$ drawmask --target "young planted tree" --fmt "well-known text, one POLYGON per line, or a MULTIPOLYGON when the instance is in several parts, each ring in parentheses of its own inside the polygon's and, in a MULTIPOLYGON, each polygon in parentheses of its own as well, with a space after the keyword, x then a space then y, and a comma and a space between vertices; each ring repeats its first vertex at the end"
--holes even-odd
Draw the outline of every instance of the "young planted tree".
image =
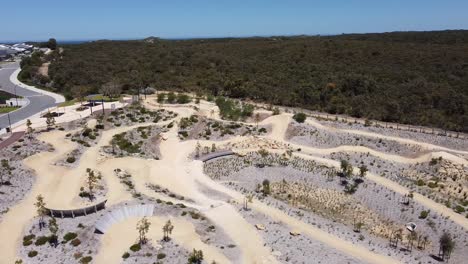
POLYGON ((217 144, 213 143, 211 148, 211 152, 216 152, 216 145, 217 144))
POLYGON ((363 178, 365 177, 367 172, 368 172, 368 170, 367 166, 363 165, 362 164, 359 168, 359 175, 362 179, 363 178))
POLYGON ((188 260, 188 264, 201 264, 203 260, 204 259, 202 250, 199 250, 193 249, 193 252, 189 255, 188 260))
POLYGON ((255 116, 255 120, 257 129, 258 131, 258 125, 260 120, 260 116, 259 113, 256 113, 255 116))
POLYGON ((410 232, 407 236, 408 243, 407 246, 407 250, 409 250, 411 252, 413 248, 414 240, 415 242, 418 238, 418 236, 417 232, 413 231, 414 232, 410 232))
POLYGON ((31 123, 30 119, 27 119, 27 120, 26 124, 27 128, 26 132, 28 136, 28 138, 31 138, 32 136, 33 131, 34 131, 32 127, 31 128, 32 122, 31 123))
POLYGON ((174 228, 174 227, 171 222, 169 219, 163 227, 163 240, 165 241, 169 241, 170 239, 170 233, 171 235, 174 228))
POLYGON ((12 173, 12 169, 10 165, 9 166, 9 161, 6 159, 2 159, 1 162, 1 166, 2 170, 0 172, 0 185, 9 185, 12 173))
POLYGON ((354 227, 353 231, 359 233, 360 233, 362 228, 364 225, 365 224, 360 221, 356 221, 356 219, 355 217, 353 221, 354 223, 354 227))
POLYGON ((151 223, 146 219, 148 218, 144 217, 137 223, 137 229, 139 233, 139 244, 141 245, 146 244, 147 240, 146 236, 149 231, 149 230, 151 223))
POLYGON ((36 198, 36 203, 34 204, 36 208, 38 216, 39 216, 39 225, 40 231, 45 225, 44 218, 47 213, 47 209, 45 208, 46 204, 42 195, 38 195, 36 198))
POLYGON ((94 171, 89 168, 88 167, 86 171, 87 173, 87 185, 89 192, 89 196, 90 200, 93 200, 94 196, 94 191, 98 184, 99 177, 98 176, 94 171))
POLYGON ((446 260, 450 259, 450 256, 452 252, 455 247, 455 242, 452 238, 450 234, 446 232, 444 232, 440 238, 439 241, 440 244, 439 249, 439 258, 440 256, 442 260, 446 260))
POLYGON ((58 243, 58 238, 57 234, 59 230, 59 228, 55 217, 52 217, 49 221, 49 230, 51 233, 51 235, 49 241, 55 247, 57 247, 58 243))
POLYGON ((264 196, 266 196, 270 194, 271 192, 270 185, 270 181, 266 179, 262 182, 262 192, 264 196))
POLYGON ((197 141, 195 152, 195 158, 199 158, 200 157, 200 153, 201 149, 202 148, 200 143, 198 142, 197 141))
POLYGON ((78 99, 78 100, 82 106, 83 104, 83 102, 89 91, 89 88, 85 86, 74 86, 72 90, 72 94, 74 98, 78 99))
POLYGON ((421 244, 421 248, 424 249, 425 249, 427 244, 429 243, 429 239, 427 235, 425 235, 422 240, 421 244))
POLYGON ((340 164, 341 171, 344 177, 351 177, 353 169, 352 165, 346 160, 342 160, 341 159, 340 164))
POLYGON ((47 130, 50 130, 55 124, 55 119, 51 113, 49 112, 47 115, 46 120, 47 130))
POLYGON ((244 199, 244 204, 243 206, 244 210, 248 210, 248 203, 252 203, 253 201, 253 196, 252 194, 248 194, 244 199))

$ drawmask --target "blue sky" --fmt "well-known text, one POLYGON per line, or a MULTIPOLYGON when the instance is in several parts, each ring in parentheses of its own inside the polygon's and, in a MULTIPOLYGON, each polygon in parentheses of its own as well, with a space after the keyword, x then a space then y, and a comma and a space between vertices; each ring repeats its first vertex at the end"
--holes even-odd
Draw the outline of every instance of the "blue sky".
POLYGON ((267 36, 271 35, 326 34, 376 32, 418 30, 468 29, 468 0, 356 0, 324 0, 320 1, 308 0, 235 0, 231 1, 221 0, 105 0, 32 0, 10 1, 2 0, 0 7, 0 41, 13 40, 43 40, 53 36, 59 40, 143 38, 149 36, 156 36, 166 38, 213 37, 230 36, 267 36))

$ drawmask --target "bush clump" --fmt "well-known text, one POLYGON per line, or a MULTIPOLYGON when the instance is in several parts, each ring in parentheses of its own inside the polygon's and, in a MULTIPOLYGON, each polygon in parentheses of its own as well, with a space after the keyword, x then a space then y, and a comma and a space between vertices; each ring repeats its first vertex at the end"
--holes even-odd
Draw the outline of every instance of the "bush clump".
POLYGON ((299 112, 301 113, 296 113, 293 117, 294 120, 299 123, 304 123, 305 119, 306 121, 307 116, 303 113, 299 112))
POLYGON ((132 244, 134 245, 130 246, 130 250, 134 251, 132 252, 137 252, 137 251, 141 250, 141 248, 140 244, 132 244))
POLYGON ((157 259, 164 259, 166 256, 166 254, 164 253, 158 253, 157 255, 157 259))
POLYGON ((426 219, 428 216, 430 211, 429 210, 427 211, 424 210, 420 212, 419 220, 420 219, 426 219))
POLYGON ((77 160, 76 159, 74 156, 70 156, 65 160, 69 163, 73 163, 77 160))
POLYGON ((33 251, 29 251, 28 253, 28 257, 32 258, 38 255, 38 252, 34 250, 33 251))
POLYGON ((81 257, 80 262, 82 264, 86 264, 91 262, 92 261, 92 257, 91 256, 87 256, 82 258, 81 257))
POLYGON ((68 232, 68 233, 64 235, 63 239, 67 242, 76 238, 77 236, 77 234, 72 232, 68 232))
POLYGON ((38 237, 35 243, 36 246, 41 246, 47 243, 48 241, 49 243, 49 237, 45 236, 42 236, 38 237))

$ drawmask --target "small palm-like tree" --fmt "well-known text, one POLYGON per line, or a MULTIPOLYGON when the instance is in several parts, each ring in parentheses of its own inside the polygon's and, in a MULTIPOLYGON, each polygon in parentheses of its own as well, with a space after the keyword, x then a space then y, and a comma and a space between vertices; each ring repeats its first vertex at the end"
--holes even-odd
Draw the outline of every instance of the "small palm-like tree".
POLYGON ((143 217, 137 224, 137 229, 139 233, 139 245, 146 244, 147 240, 146 235, 149 231, 150 226, 151 224, 146 217, 143 217))
POLYGON ((34 204, 36 207, 38 216, 39 216, 39 225, 40 231, 44 225, 45 227, 44 218, 47 212, 47 209, 45 208, 46 204, 42 195, 38 195, 36 198, 36 203, 34 204))
POLYGON ((169 241, 170 239, 170 233, 171 235, 174 228, 174 227, 171 222, 169 219, 163 227, 163 240, 165 241, 169 241))

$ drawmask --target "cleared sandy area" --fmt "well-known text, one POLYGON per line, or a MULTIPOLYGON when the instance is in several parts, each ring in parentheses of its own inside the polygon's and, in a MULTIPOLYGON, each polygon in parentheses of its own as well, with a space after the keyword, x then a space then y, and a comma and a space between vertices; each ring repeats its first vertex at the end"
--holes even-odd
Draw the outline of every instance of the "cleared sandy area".
MULTIPOLYGON (((112 157, 103 153, 101 148, 109 144, 114 135, 150 124, 146 123, 103 131, 97 143, 84 151, 76 167, 69 168, 53 164, 78 146, 66 138, 67 131, 55 131, 42 133, 39 138, 55 147, 53 152, 45 152, 34 155, 24 161, 27 166, 35 171, 37 178, 35 185, 26 198, 10 209, 0 224, 0 236, 9 238, 0 241, 0 253, 6 263, 13 263, 16 259, 17 248, 20 244, 23 229, 36 215, 34 204, 36 196, 40 194, 44 196, 48 207, 56 209, 72 209, 90 205, 89 201, 78 199, 78 194, 86 179, 86 169, 91 168, 101 173, 107 189, 106 198, 109 206, 134 199, 114 175, 114 169, 118 168, 128 171, 132 176, 136 190, 145 196, 166 201, 177 202, 177 200, 148 189, 148 184, 156 184, 178 195, 185 197, 184 205, 199 210, 211 221, 221 228, 241 251, 240 263, 273 263, 277 262, 271 248, 264 241, 256 228, 246 220, 228 200, 202 192, 201 186, 242 204, 245 198, 243 194, 209 178, 203 171, 203 163, 189 158, 199 143, 209 146, 215 141, 180 141, 178 134, 178 121, 195 113, 202 114, 214 119, 219 119, 219 113, 212 103, 202 101, 195 111, 194 105, 169 107, 179 115, 175 119, 162 122, 157 125, 164 126, 173 125, 161 137, 160 147, 161 156, 159 160, 130 157, 112 157)), ((263 140, 276 148, 265 148, 272 152, 283 153, 287 150, 291 150, 293 155, 306 159, 310 159, 329 166, 339 168, 340 162, 324 157, 334 152, 366 153, 382 159, 403 163, 415 163, 428 161, 432 158, 441 156, 445 159, 467 166, 468 161, 456 154, 468 154, 468 152, 438 146, 413 140, 387 136, 371 132, 351 130, 346 132, 402 142, 420 146, 432 152, 415 158, 410 158, 382 152, 359 146, 342 146, 326 149, 308 147, 290 143, 284 139, 289 123, 293 122, 290 113, 268 117, 259 123, 272 126, 272 130, 270 134, 256 138, 236 136, 216 144, 238 144, 247 139, 251 139, 253 145, 243 151, 264 148, 254 144, 263 140)), ((253 210, 258 211, 300 233, 356 259, 369 263, 399 263, 395 258, 375 253, 365 247, 351 243, 307 223, 302 222, 282 211, 256 200, 250 205, 253 210)), ((131 218, 114 225, 101 239, 101 247, 95 259, 96 263, 119 263, 122 255, 137 238, 136 219, 131 218)), ((202 249, 207 261, 215 260, 219 263, 232 263, 218 249, 202 241, 190 222, 177 218, 170 218, 176 225, 172 236, 175 242, 190 251, 194 248, 202 249)), ((465 217, 415 192, 414 200, 437 213, 448 217, 468 231, 468 222, 465 217)), ((368 173, 367 179, 401 194, 409 193, 408 189, 388 179, 368 173)), ((149 235, 153 244, 159 243, 162 236, 162 225, 167 220, 167 216, 150 217, 152 225, 149 235)), ((152 97, 144 104, 151 109, 160 109, 152 97)), ((308 120, 309 124, 331 130, 336 129, 324 126, 316 121, 308 120)), ((90 120, 87 126, 92 127, 96 125, 96 120, 90 120)))

